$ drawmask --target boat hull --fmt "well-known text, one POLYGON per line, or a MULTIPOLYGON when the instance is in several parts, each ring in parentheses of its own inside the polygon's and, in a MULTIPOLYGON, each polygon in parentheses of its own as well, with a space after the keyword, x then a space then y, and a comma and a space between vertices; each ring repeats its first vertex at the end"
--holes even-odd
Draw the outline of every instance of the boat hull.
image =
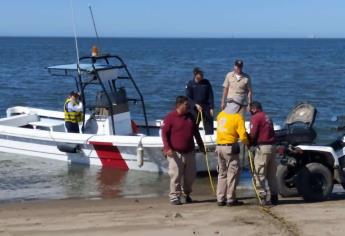
MULTIPOLYGON (((29 130, 25 128, 12 128, 0 126, 0 152, 9 153, 40 158, 44 158, 76 164, 91 165, 100 166, 125 170, 134 170, 154 172, 162 172, 166 173, 168 170, 168 162, 162 153, 163 146, 160 137, 149 137, 133 136, 127 137, 105 136, 74 134, 36 130, 29 130), (78 151, 74 153, 63 152, 58 149, 58 145, 73 144, 78 146, 78 151), (137 152, 139 142, 143 143, 143 165, 139 167, 137 152)), ((196 151, 197 167, 197 172, 203 172, 207 171, 207 167, 203 153, 196 151)), ((208 153, 210 170, 215 172, 217 164, 216 158, 214 152, 208 153)), ((214 150, 214 145, 208 145, 208 148, 214 150)))

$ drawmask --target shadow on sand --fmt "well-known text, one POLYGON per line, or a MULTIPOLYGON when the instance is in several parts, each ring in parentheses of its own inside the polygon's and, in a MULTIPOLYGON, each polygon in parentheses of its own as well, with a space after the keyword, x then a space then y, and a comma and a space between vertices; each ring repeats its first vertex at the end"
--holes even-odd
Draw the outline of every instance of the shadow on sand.
MULTIPOLYGON (((304 201, 302 197, 286 198, 282 198, 280 197, 279 201, 279 205, 284 205, 301 204, 309 204, 318 203, 316 202, 308 202, 304 201)), ((332 194, 328 200, 327 200, 328 202, 337 201, 345 200, 345 192, 334 192, 336 193, 332 193, 332 194)))
MULTIPOLYGON (((316 202, 308 202, 304 201, 302 197, 284 198, 280 197, 279 200, 279 205, 284 205, 303 204, 307 204, 318 203, 316 202)), ((334 192, 327 201, 331 202, 332 201, 338 201, 345 200, 345 192, 334 192)), ((243 197, 238 199, 245 202, 245 205, 253 205, 257 204, 257 201, 255 197, 243 197)), ((199 200, 195 199, 193 200, 193 204, 210 203, 215 203, 218 201, 214 198, 209 198, 211 199, 199 200)))

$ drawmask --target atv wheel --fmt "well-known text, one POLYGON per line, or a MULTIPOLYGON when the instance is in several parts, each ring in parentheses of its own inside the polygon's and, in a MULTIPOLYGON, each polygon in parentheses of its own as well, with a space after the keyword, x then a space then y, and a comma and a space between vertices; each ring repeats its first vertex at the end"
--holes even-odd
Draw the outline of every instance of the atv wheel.
POLYGON ((305 201, 313 202, 314 201, 323 201, 327 199, 332 192, 334 186, 332 175, 329 169, 323 165, 319 163, 308 163, 298 174, 296 185, 299 193, 301 194, 305 201))
POLYGON ((279 164, 277 168, 277 181, 278 185, 279 193, 282 197, 294 197, 299 195, 297 189, 295 185, 295 173, 289 170, 288 166, 286 165, 279 164))

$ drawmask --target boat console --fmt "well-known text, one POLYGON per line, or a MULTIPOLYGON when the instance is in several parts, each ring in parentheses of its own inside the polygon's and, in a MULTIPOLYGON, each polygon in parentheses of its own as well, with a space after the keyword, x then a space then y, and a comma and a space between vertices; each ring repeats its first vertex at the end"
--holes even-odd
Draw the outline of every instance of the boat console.
POLYGON ((89 105, 86 107, 90 109, 92 115, 86 121, 84 126, 83 133, 90 134, 107 135, 112 134, 111 117, 109 116, 113 116, 115 126, 117 135, 128 135, 132 133, 131 120, 127 96, 125 88, 119 88, 119 90, 115 92, 109 92, 108 94, 112 104, 109 104, 107 95, 105 92, 101 91, 96 94, 96 99, 95 104, 89 105))

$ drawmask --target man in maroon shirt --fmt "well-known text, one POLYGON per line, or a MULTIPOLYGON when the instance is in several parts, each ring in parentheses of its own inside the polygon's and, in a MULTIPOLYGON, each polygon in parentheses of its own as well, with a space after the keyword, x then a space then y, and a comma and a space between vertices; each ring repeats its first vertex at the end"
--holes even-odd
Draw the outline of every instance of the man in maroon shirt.
POLYGON ((164 146, 164 155, 167 156, 169 164, 169 174, 171 179, 170 184, 170 195, 169 193, 170 200, 173 205, 181 205, 182 188, 181 183, 183 177, 183 191, 185 195, 185 203, 191 203, 192 201, 190 195, 192 191, 192 185, 196 176, 196 170, 195 151, 194 136, 200 149, 204 152, 205 148, 195 121, 191 113, 189 113, 189 107, 188 98, 184 96, 178 96, 176 99, 176 109, 168 114, 164 120, 164 123, 162 129, 162 138, 164 146))
POLYGON ((250 106, 250 111, 252 115, 251 119, 250 134, 250 139, 251 145, 256 146, 255 156, 254 160, 255 170, 255 181, 260 194, 261 200, 262 198, 264 204, 269 204, 269 201, 267 201, 266 180, 267 180, 270 192, 271 199, 270 200, 271 204, 276 205, 278 204, 278 189, 276 175, 277 166, 276 159, 275 135, 273 123, 267 114, 263 112, 261 104, 258 102, 252 102, 250 106))

